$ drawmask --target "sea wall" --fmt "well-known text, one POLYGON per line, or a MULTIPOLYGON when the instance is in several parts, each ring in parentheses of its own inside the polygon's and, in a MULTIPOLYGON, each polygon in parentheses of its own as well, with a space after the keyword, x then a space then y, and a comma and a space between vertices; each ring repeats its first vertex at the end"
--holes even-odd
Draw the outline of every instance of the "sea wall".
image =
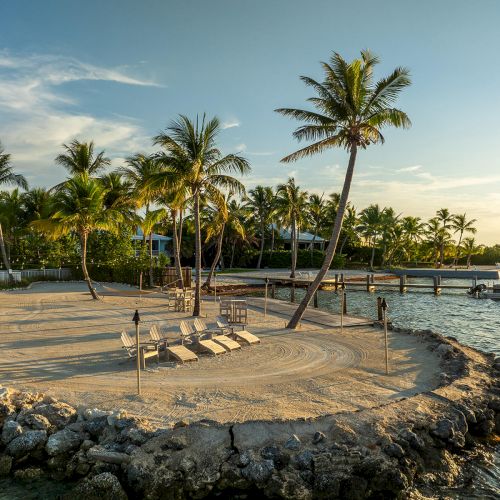
POLYGON ((425 494, 457 480, 462 462, 481 448, 483 440, 500 432, 500 359, 462 346, 452 338, 444 338, 429 331, 397 330, 401 335, 417 335, 440 355, 442 372, 437 375, 435 390, 390 402, 380 407, 314 418, 289 421, 253 421, 226 425, 207 420, 192 423, 179 422, 167 429, 153 429, 147 421, 128 415, 124 411, 107 412, 96 409, 74 408, 49 396, 0 387, 0 476, 11 475, 21 481, 41 477, 77 482, 69 498, 74 500, 143 498, 154 499, 208 498, 222 493, 252 497, 305 499, 320 498, 405 498, 415 489, 425 494))

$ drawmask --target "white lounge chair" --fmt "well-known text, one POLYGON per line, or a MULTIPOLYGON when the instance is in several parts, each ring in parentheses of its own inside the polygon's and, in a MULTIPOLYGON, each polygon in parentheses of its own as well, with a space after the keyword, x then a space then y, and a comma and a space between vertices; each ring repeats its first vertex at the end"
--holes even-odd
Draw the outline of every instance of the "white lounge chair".
MULTIPOLYGON (((159 363, 159 355, 158 346, 153 344, 139 344, 139 350, 140 362, 144 370, 145 368, 145 360, 152 357, 156 357, 159 363)), ((123 348, 125 348, 130 358, 135 359, 137 356, 137 348, 136 344, 128 334, 126 331, 121 331, 121 339, 123 344, 123 348)))
POLYGON ((217 329, 213 330, 208 328, 204 322, 199 318, 194 319, 194 328, 200 335, 204 334, 209 336, 211 340, 225 348, 229 352, 235 350, 241 349, 241 345, 227 336, 219 333, 221 331, 217 329))

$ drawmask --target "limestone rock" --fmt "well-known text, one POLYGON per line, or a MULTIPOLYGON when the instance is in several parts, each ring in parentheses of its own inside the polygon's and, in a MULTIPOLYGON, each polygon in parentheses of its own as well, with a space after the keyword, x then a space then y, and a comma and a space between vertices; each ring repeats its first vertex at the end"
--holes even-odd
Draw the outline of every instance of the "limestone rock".
POLYGON ((69 452, 69 451, 77 449, 80 445, 82 441, 80 435, 68 429, 64 429, 57 432, 50 436, 46 444, 46 450, 49 456, 53 456, 69 452))
POLYGON ((62 402, 57 402, 48 404, 42 403, 38 404, 33 412, 41 415, 47 418, 50 423, 59 429, 63 428, 75 420, 77 415, 76 409, 62 402))
POLYGON ((279 470, 283 469, 290 462, 290 458, 289 454, 277 446, 272 445, 266 447, 261 450, 261 457, 267 460, 272 460, 275 467, 279 470))
POLYGON ((11 470, 12 466, 13 458, 7 455, 0 455, 0 477, 4 476, 8 476, 11 470))
POLYGON ((51 424, 47 418, 42 415, 35 413, 29 413, 24 418, 24 423, 32 428, 36 430, 44 430, 49 431, 51 424))
POLYGON ((252 460, 241 472, 244 478, 245 478, 251 482, 259 485, 264 483, 270 478, 272 474, 274 469, 274 465, 272 460, 252 460))
POLYGON ((436 437, 445 441, 453 437, 454 433, 454 426, 451 420, 445 418, 439 421, 435 424, 431 430, 431 434, 436 437))
POLYGON ((110 451, 103 448, 99 446, 94 446, 87 451, 87 455, 88 459, 95 462, 98 461, 114 464, 120 464, 129 462, 130 458, 127 454, 118 452, 110 451))
POLYGON ((385 446, 383 451, 390 457, 396 458, 398 459, 403 457, 405 453, 403 449, 399 444, 395 443, 388 444, 390 445, 385 446))
POLYGON ((76 487, 73 495, 72 496, 74 500, 127 500, 127 496, 118 479, 114 474, 108 472, 104 472, 93 477, 85 479, 76 487))
POLYGON ((9 420, 4 423, 1 436, 1 442, 5 445, 9 444, 13 439, 21 435, 23 431, 22 425, 15 421, 9 420))
POLYGON ((317 444, 325 440, 326 438, 325 434, 322 432, 318 431, 314 433, 313 440, 312 439, 313 444, 317 444))
POLYGON ((13 439, 8 445, 6 449, 7 453, 16 459, 20 458, 25 455, 38 448, 43 446, 47 440, 47 433, 43 430, 35 430, 31 431, 28 431, 13 439))
POLYGON ((301 446, 301 441, 297 435, 293 434, 286 442, 284 446, 286 449, 293 450, 299 450, 301 446))
POLYGON ((102 410, 95 408, 93 409, 87 409, 82 412, 83 417, 87 420, 93 420, 97 418, 107 417, 113 412, 109 411, 102 410))
POLYGON ((14 473, 14 477, 19 480, 26 481, 32 481, 40 478, 43 476, 43 472, 41 468, 35 467, 29 467, 29 468, 17 470, 14 473))
POLYGON ((436 349, 437 354, 443 357, 445 357, 453 352, 453 348, 452 346, 448 344, 442 343, 436 349))

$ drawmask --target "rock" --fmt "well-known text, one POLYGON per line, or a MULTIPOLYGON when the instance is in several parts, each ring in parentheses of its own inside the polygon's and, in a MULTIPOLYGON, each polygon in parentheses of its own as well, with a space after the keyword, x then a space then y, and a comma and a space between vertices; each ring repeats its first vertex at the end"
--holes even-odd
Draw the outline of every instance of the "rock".
POLYGON ((108 425, 113 426, 115 426, 118 421, 121 420, 128 419, 128 416, 126 412, 122 411, 117 411, 113 412, 107 417, 108 425))
POLYGON ((43 470, 37 467, 29 467, 29 468, 17 470, 14 473, 15 479, 26 481, 32 481, 41 478, 43 475, 43 470))
POLYGON ((9 400, 10 396, 11 396, 12 392, 9 388, 4 387, 0 387, 0 400, 6 401, 9 400))
POLYGON ((495 418, 495 432, 500 435, 500 413, 498 413, 495 418))
POLYGON ((123 453, 106 450, 99 446, 95 446, 87 451, 87 458, 92 461, 99 461, 107 463, 116 464, 120 464, 129 462, 130 458, 127 454, 123 453))
POLYGON ((436 349, 437 354, 443 357, 445 357, 454 351, 452 346, 448 344, 442 343, 436 349))
POLYGON ((87 420, 93 420, 97 418, 107 417, 112 414, 112 412, 95 408, 93 409, 87 409, 82 412, 83 417, 87 420))
POLYGON ((16 459, 20 458, 34 450, 43 446, 47 440, 47 433, 43 430, 31 430, 33 431, 28 431, 13 439, 8 445, 6 449, 7 453, 16 459))
MULTIPOLYGON (((131 441, 132 444, 139 445, 144 444, 147 440, 147 439, 138 428, 128 428, 121 431, 121 436, 131 441)), ((176 444, 181 447, 176 449, 182 449, 185 444, 180 442, 176 444)), ((178 437, 174 436, 172 437, 178 437)))
POLYGON ((24 418, 24 423, 32 428, 36 430, 44 430, 49 431, 51 424, 47 418, 42 415, 34 413, 30 413, 32 414, 27 414, 24 418))
POLYGON ((423 440, 417 434, 412 431, 408 429, 404 429, 404 430, 400 432, 400 437, 413 449, 417 451, 421 451, 425 449, 425 444, 423 440))
POLYGON ((80 445, 82 441, 80 435, 66 428, 62 430, 55 433, 49 437, 45 447, 47 452, 49 456, 53 456, 69 452, 69 451, 77 449, 80 445))
POLYGON ((181 420, 181 421, 176 422, 173 427, 175 429, 183 427, 187 427, 189 424, 189 422, 185 420, 181 420))
POLYGON ((396 458, 398 459, 403 457, 405 453, 402 447, 396 443, 392 443, 384 447, 383 451, 390 457, 396 458))
POLYGON ((314 455, 311 450, 305 450, 300 453, 293 458, 293 463, 295 467, 299 470, 310 470, 312 467, 314 455))
POLYGON ((492 433, 495 428, 495 420, 491 420, 487 419, 489 420, 483 420, 478 423, 474 426, 474 434, 478 436, 487 436, 492 433))
POLYGON ((301 446, 301 441, 297 435, 293 434, 286 442, 284 446, 286 449, 293 450, 299 450, 301 446))
POLYGON ((322 432, 318 431, 314 433, 313 440, 312 439, 313 444, 317 444, 325 440, 326 438, 325 434, 322 432))
POLYGON ((84 431, 89 433, 92 437, 96 438, 100 436, 108 426, 107 421, 107 417, 105 416, 103 417, 96 417, 89 421, 85 421, 83 425, 84 431))
POLYGON ((272 474, 274 469, 274 465, 272 460, 263 460, 259 461, 251 461, 241 472, 244 478, 254 483, 259 485, 264 483, 270 478, 272 474))
POLYGON ((455 404, 455 408, 464 414, 465 417, 468 424, 474 424, 477 422, 476 417, 473 411, 468 407, 464 404, 455 404))
POLYGON ((60 429, 75 421, 77 414, 76 409, 62 402, 57 402, 48 404, 42 403, 35 406, 35 413, 42 415, 47 418, 50 423, 60 429))
POLYGON ((500 413, 500 399, 498 398, 489 400, 488 407, 497 413, 500 413))
POLYGON ((49 404, 55 403, 58 401, 54 397, 49 395, 45 395, 42 400, 44 403, 49 404))
POLYGON ((448 419, 442 419, 435 424, 431 430, 431 435, 443 440, 447 440, 453 437, 454 433, 454 429, 453 422, 448 419))
POLYGON ((84 479, 75 489, 72 495, 71 495, 74 500, 127 500, 127 496, 118 479, 114 474, 108 472, 104 472, 93 477, 84 479))
POLYGON ((9 444, 13 439, 21 435, 23 431, 23 429, 21 425, 15 421, 9 420, 4 423, 2 432, 1 437, 1 442, 5 445, 9 444))
POLYGON ((0 426, 6 421, 9 419, 15 418, 16 416, 16 410, 14 406, 8 402, 0 402, 0 426))
POLYGON ((0 455, 0 477, 4 476, 8 476, 11 470, 13 461, 12 457, 5 455, 0 455))
POLYGON ((266 447, 261 450, 261 457, 267 460, 272 460, 275 467, 279 470, 283 469, 290 462, 290 458, 289 454, 277 446, 272 445, 266 447))
POLYGON ((81 445, 81 449, 84 451, 86 451, 95 446, 95 443, 91 440, 86 439, 86 440, 83 441, 81 445))

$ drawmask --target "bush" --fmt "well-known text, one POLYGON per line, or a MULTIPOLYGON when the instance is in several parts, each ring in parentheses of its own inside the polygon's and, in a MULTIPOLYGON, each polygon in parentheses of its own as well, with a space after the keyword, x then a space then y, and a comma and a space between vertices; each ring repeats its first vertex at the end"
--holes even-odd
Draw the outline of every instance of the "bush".
MULTIPOLYGON (((291 268, 291 250, 276 250, 271 254, 270 250, 265 250, 262 261, 262 267, 277 268, 291 268)), ((313 250, 312 254, 310 250, 298 250, 297 259, 297 268, 320 268, 323 263, 325 255, 325 251, 313 250)), ((332 262, 331 268, 342 268, 345 264, 345 256, 336 254, 332 262)), ((258 254, 257 254, 251 264, 255 268, 258 258, 258 254)))

